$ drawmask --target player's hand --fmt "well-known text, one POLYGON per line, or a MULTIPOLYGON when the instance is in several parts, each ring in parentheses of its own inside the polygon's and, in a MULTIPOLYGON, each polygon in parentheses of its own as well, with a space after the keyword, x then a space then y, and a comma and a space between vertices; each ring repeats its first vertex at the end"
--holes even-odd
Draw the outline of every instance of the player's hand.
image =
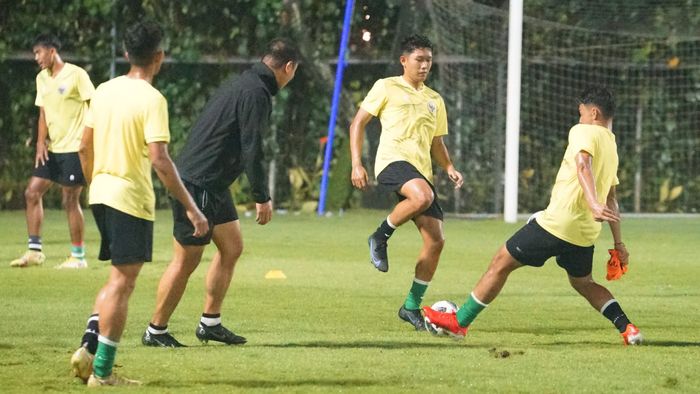
POLYGON ((365 190, 368 185, 368 177, 367 173, 365 169, 362 165, 353 165, 351 175, 351 180, 354 187, 360 190, 365 190))
POLYGON ((447 168, 447 173, 450 179, 454 184, 456 189, 460 188, 463 184, 463 175, 452 166, 451 166, 447 168))
POLYGON ((272 199, 264 203, 256 203, 256 222, 261 225, 264 225, 271 221, 272 217, 272 199))
POLYGON ((48 155, 48 151, 47 144, 44 142, 37 142, 37 146, 35 158, 35 168, 38 168, 41 163, 42 166, 49 160, 48 155))
POLYGON ((618 251, 618 255, 622 266, 626 266, 628 264, 629 260, 629 252, 628 252, 624 243, 621 242, 614 245, 614 249, 618 251))
POLYGON ((611 209, 607 205, 601 204, 596 204, 590 208, 592 212, 594 219, 599 222, 607 221, 608 222, 619 222, 621 217, 617 214, 611 209))
POLYGON ((209 224, 207 219, 198 208, 194 210, 187 210, 186 213, 188 218, 193 225, 194 229, 193 236, 196 237, 202 237, 206 235, 209 231, 209 224))

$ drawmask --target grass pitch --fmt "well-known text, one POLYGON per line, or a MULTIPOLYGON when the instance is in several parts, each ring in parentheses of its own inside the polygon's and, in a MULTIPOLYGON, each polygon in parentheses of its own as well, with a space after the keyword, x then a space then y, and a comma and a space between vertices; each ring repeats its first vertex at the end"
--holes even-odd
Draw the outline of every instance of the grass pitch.
MULTIPOLYGON (((248 344, 236 347, 199 343, 193 334, 203 305, 203 278, 214 248, 210 245, 169 325, 173 334, 190 348, 178 349, 144 348, 139 341, 153 311, 157 282, 171 256, 170 212, 161 211, 156 222, 154 262, 145 265, 131 300, 128 322, 117 357, 117 373, 146 382, 143 387, 129 391, 158 392, 468 392, 697 392, 700 387, 700 330, 698 246, 700 219, 627 219, 623 224, 623 237, 632 255, 630 270, 621 281, 605 282, 605 262, 611 238, 606 228, 598 243, 593 276, 610 288, 626 312, 645 334, 646 344, 641 347, 624 347, 617 330, 570 288, 564 272, 551 260, 542 269, 524 268, 513 274, 499 298, 475 321, 466 339, 459 342, 413 331, 395 316, 410 286, 421 239, 410 223, 398 230, 390 242, 390 271, 384 275, 369 265, 365 239, 386 214, 378 211, 356 211, 323 219, 309 215, 276 215, 268 226, 257 226, 249 216, 241 219, 246 245, 223 311, 224 325, 248 338, 248 344), (269 270, 282 270, 287 279, 264 279, 269 270)), ((0 319, 0 392, 83 391, 84 385, 69 376, 68 360, 79 341, 96 293, 107 278, 108 266, 96 260, 99 237, 90 213, 86 213, 86 243, 90 268, 82 271, 58 271, 51 268, 67 255, 69 243, 65 215, 59 211, 47 211, 44 232, 45 267, 12 270, 7 263, 24 252, 26 236, 23 212, 0 212, 0 319)), ((469 221, 449 219, 444 223, 447 242, 438 271, 426 295, 425 304, 446 298, 460 305, 500 245, 522 224, 510 225, 495 220, 469 221)))

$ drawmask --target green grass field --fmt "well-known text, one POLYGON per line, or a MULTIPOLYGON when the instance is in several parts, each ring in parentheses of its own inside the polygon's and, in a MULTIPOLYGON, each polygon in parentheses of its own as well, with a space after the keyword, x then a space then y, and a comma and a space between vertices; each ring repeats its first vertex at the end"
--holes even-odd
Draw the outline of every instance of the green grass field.
MULTIPOLYGON (((390 244, 391 270, 384 275, 367 263, 366 236, 386 214, 378 211, 356 211, 327 218, 304 215, 277 215, 268 226, 257 226, 252 218, 241 219, 246 245, 223 311, 224 324, 250 340, 245 346, 201 345, 193 335, 203 304, 203 277, 214 247, 208 248, 201 267, 194 273, 184 297, 170 323, 171 332, 190 348, 160 349, 142 347, 139 340, 152 313, 157 283, 171 255, 170 212, 161 211, 156 222, 154 262, 145 265, 130 304, 128 323, 117 357, 117 373, 146 382, 137 392, 232 392, 236 391, 327 392, 640 392, 697 392, 700 388, 700 307, 698 248, 700 219, 627 219, 623 224, 624 239, 632 255, 630 272, 620 281, 605 283, 648 339, 643 347, 623 347, 618 331, 569 287, 565 274, 552 260, 540 269, 526 268, 515 272, 499 298, 475 321, 467 338, 458 342, 413 331, 395 315, 410 286, 420 239, 410 223, 397 231, 390 244), (282 270, 288 279, 264 279, 269 270, 282 270), (495 357, 508 350, 510 357, 495 357)), ((86 217, 89 270, 67 272, 51 269, 68 254, 67 224, 61 211, 48 211, 44 229, 44 248, 48 261, 43 268, 11 269, 8 261, 24 252, 26 238, 23 212, 0 212, 0 319, 0 392, 77 391, 85 387, 69 375, 68 359, 79 341, 97 291, 107 278, 108 266, 96 260, 99 237, 90 213, 86 217)), ((461 304, 499 246, 519 227, 494 220, 448 220, 445 224, 447 242, 438 271, 426 295, 426 304, 445 298, 461 304)), ((594 276, 603 282, 610 233, 605 228, 595 257, 594 276)))

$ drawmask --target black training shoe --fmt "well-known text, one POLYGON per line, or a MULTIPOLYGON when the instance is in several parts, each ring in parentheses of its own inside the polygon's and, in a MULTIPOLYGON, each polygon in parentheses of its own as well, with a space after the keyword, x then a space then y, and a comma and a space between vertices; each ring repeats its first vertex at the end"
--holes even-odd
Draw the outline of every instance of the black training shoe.
POLYGON ((173 348, 182 347, 187 347, 176 340, 171 334, 167 332, 163 334, 153 334, 146 330, 142 337, 142 344, 146 346, 159 347, 169 347, 173 348))
POLYGON ((224 343, 230 345, 237 345, 246 343, 247 339, 241 336, 235 334, 220 324, 213 326, 207 326, 201 323, 197 327, 195 334, 199 340, 205 343, 211 340, 224 343))
POLYGON ((424 319, 419 309, 417 310, 410 310, 406 309, 402 305, 398 313, 399 318, 413 325, 416 331, 426 331, 424 319))
POLYGON ((383 272, 387 272, 389 268, 388 266, 387 245, 387 241, 384 237, 373 234, 369 236, 368 241, 370 257, 370 261, 379 271, 383 272))

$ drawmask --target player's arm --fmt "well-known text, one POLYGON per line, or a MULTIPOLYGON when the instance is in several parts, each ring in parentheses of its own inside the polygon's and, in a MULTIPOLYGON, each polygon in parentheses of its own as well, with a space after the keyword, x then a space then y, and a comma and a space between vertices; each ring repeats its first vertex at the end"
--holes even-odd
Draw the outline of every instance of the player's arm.
POLYGON ((148 144, 149 156, 153 167, 157 175, 164 185, 177 200, 185 207, 188 218, 194 226, 194 231, 193 236, 200 237, 204 235, 209 231, 209 227, 207 219, 197 207, 192 197, 183 185, 177 170, 168 153, 167 148, 167 143, 163 142, 152 142, 148 144))
POLYGON ((373 117, 374 116, 362 108, 359 108, 350 126, 349 132, 350 136, 350 145, 352 165, 351 179, 353 186, 363 191, 368 186, 368 175, 362 163, 362 150, 364 139, 365 130, 366 126, 373 117))
POLYGON ((48 147, 47 143, 48 133, 48 125, 47 127, 45 112, 43 107, 39 107, 39 116, 37 128, 36 155, 35 153, 35 168, 39 166, 39 164, 44 165, 47 160, 48 162, 48 147))
MULTIPOLYGON (((609 224, 614 242, 614 247, 619 253, 620 262, 625 266, 628 262, 629 254, 623 241, 622 243, 621 224, 619 221, 614 222, 610 220, 609 224)), ((616 187, 612 186, 608 194, 606 202, 607 207, 619 217, 619 206, 616 197, 616 187)))
POLYGON ((83 132, 78 152, 83 175, 87 184, 91 184, 92 176, 94 155, 93 142, 93 128, 85 126, 83 132))
POLYGON ((431 146, 431 155, 438 165, 446 171, 451 181, 455 184, 455 188, 461 187, 463 183, 463 177, 461 173, 455 169, 450 157, 442 136, 438 136, 433 138, 431 146))
POLYGON ((578 180, 583 191, 586 202, 595 220, 598 221, 619 222, 620 219, 618 214, 602 203, 598 202, 594 176, 592 170, 592 163, 593 157, 587 152, 582 150, 575 156, 578 180))
POLYGON ((252 196, 256 204, 256 223, 264 225, 272 220, 272 200, 269 194, 267 174, 263 164, 264 159, 263 144, 263 133, 268 129, 269 115, 271 108, 270 100, 264 92, 262 90, 252 92, 248 95, 241 98, 240 106, 238 112, 241 146, 241 160, 245 167, 246 174, 251 187, 252 196))

